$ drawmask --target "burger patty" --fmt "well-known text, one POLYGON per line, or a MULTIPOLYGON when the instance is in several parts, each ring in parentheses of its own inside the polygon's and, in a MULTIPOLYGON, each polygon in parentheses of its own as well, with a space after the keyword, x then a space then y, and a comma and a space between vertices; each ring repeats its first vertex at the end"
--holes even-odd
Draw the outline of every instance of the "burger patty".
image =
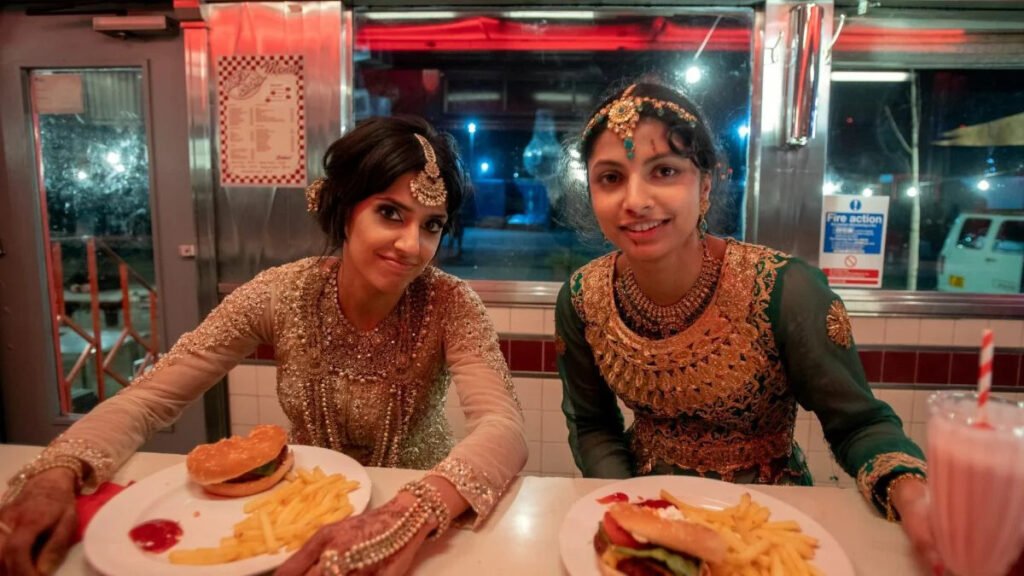
POLYGON ((624 558, 618 562, 615 568, 626 576, 672 576, 672 572, 666 568, 659 562, 655 560, 643 558, 624 558))
MULTIPOLYGON (((254 471, 257 469, 262 468, 268 464, 263 464, 255 469, 239 476, 226 481, 226 483, 244 483, 259 480, 269 475, 270 474, 259 474, 254 471)), ((286 444, 273 461, 274 465, 272 470, 277 470, 283 463, 286 458, 288 451, 288 447, 286 444)))

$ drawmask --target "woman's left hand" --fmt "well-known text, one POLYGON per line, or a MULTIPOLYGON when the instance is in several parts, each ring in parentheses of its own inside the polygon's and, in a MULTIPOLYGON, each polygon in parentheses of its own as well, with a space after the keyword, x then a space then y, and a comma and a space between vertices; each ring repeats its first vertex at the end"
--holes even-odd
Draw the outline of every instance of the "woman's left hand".
MULTIPOLYGON (((320 528, 308 542, 275 572, 276 576, 335 576, 340 573, 322 565, 321 558, 324 552, 333 550, 342 555, 352 547, 381 534, 393 526, 417 501, 408 494, 401 493, 381 507, 320 528)), ((430 521, 415 534, 411 541, 385 560, 354 574, 380 574, 386 576, 399 576, 408 572, 417 552, 434 526, 430 521)))
POLYGON ((893 504, 899 514, 902 528, 911 542, 920 561, 924 563, 932 573, 941 575, 943 571, 941 559, 936 548, 930 520, 930 504, 927 487, 923 481, 916 479, 906 479, 895 486, 892 494, 893 504))

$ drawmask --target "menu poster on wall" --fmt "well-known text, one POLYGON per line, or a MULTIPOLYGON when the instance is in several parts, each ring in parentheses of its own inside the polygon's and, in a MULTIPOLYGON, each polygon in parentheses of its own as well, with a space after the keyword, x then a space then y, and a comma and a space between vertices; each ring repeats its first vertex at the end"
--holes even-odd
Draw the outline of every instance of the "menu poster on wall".
POLYGON ((887 214, 889 203, 889 197, 855 197, 839 195, 823 196, 822 227, 823 232, 820 252, 819 265, 826 275, 831 286, 839 286, 869 288, 881 288, 884 265, 887 214))
POLYGON ((306 187, 306 158, 304 82, 304 64, 302 55, 235 55, 218 58, 217 67, 217 90, 219 141, 220 181, 222 186, 273 186, 306 187))

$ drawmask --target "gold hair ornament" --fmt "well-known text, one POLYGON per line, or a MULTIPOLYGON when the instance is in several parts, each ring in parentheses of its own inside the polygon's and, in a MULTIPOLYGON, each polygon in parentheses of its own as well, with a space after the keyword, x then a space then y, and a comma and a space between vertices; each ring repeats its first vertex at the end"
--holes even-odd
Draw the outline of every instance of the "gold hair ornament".
POLYGON ((424 169, 416 175, 410 185, 411 196, 423 205, 432 207, 444 204, 447 198, 447 192, 439 168, 434 150, 426 138, 419 134, 414 134, 423 149, 426 162, 424 169))
POLYGON ((311 213, 315 213, 319 210, 321 193, 327 179, 321 177, 316 179, 306 187, 305 191, 306 205, 307 211, 311 213))
POLYGON ((653 108, 655 114, 659 117, 663 116, 666 110, 692 125, 698 124, 697 118, 690 112, 673 102, 647 97, 632 96, 637 84, 633 84, 624 90, 621 96, 603 107, 588 123, 582 134, 584 141, 588 138, 592 130, 600 123, 607 122, 608 128, 623 140, 628 158, 632 159, 634 155, 634 131, 639 121, 641 113, 649 106, 653 108))

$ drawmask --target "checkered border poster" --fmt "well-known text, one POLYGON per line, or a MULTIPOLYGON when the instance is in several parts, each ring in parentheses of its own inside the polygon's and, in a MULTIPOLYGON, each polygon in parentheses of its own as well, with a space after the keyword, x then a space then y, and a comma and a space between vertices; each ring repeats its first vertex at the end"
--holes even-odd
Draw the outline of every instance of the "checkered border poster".
POLYGON ((274 186, 305 187, 307 182, 304 83, 304 64, 302 55, 235 55, 219 57, 217 63, 217 107, 219 139, 220 185, 261 187, 274 186))

